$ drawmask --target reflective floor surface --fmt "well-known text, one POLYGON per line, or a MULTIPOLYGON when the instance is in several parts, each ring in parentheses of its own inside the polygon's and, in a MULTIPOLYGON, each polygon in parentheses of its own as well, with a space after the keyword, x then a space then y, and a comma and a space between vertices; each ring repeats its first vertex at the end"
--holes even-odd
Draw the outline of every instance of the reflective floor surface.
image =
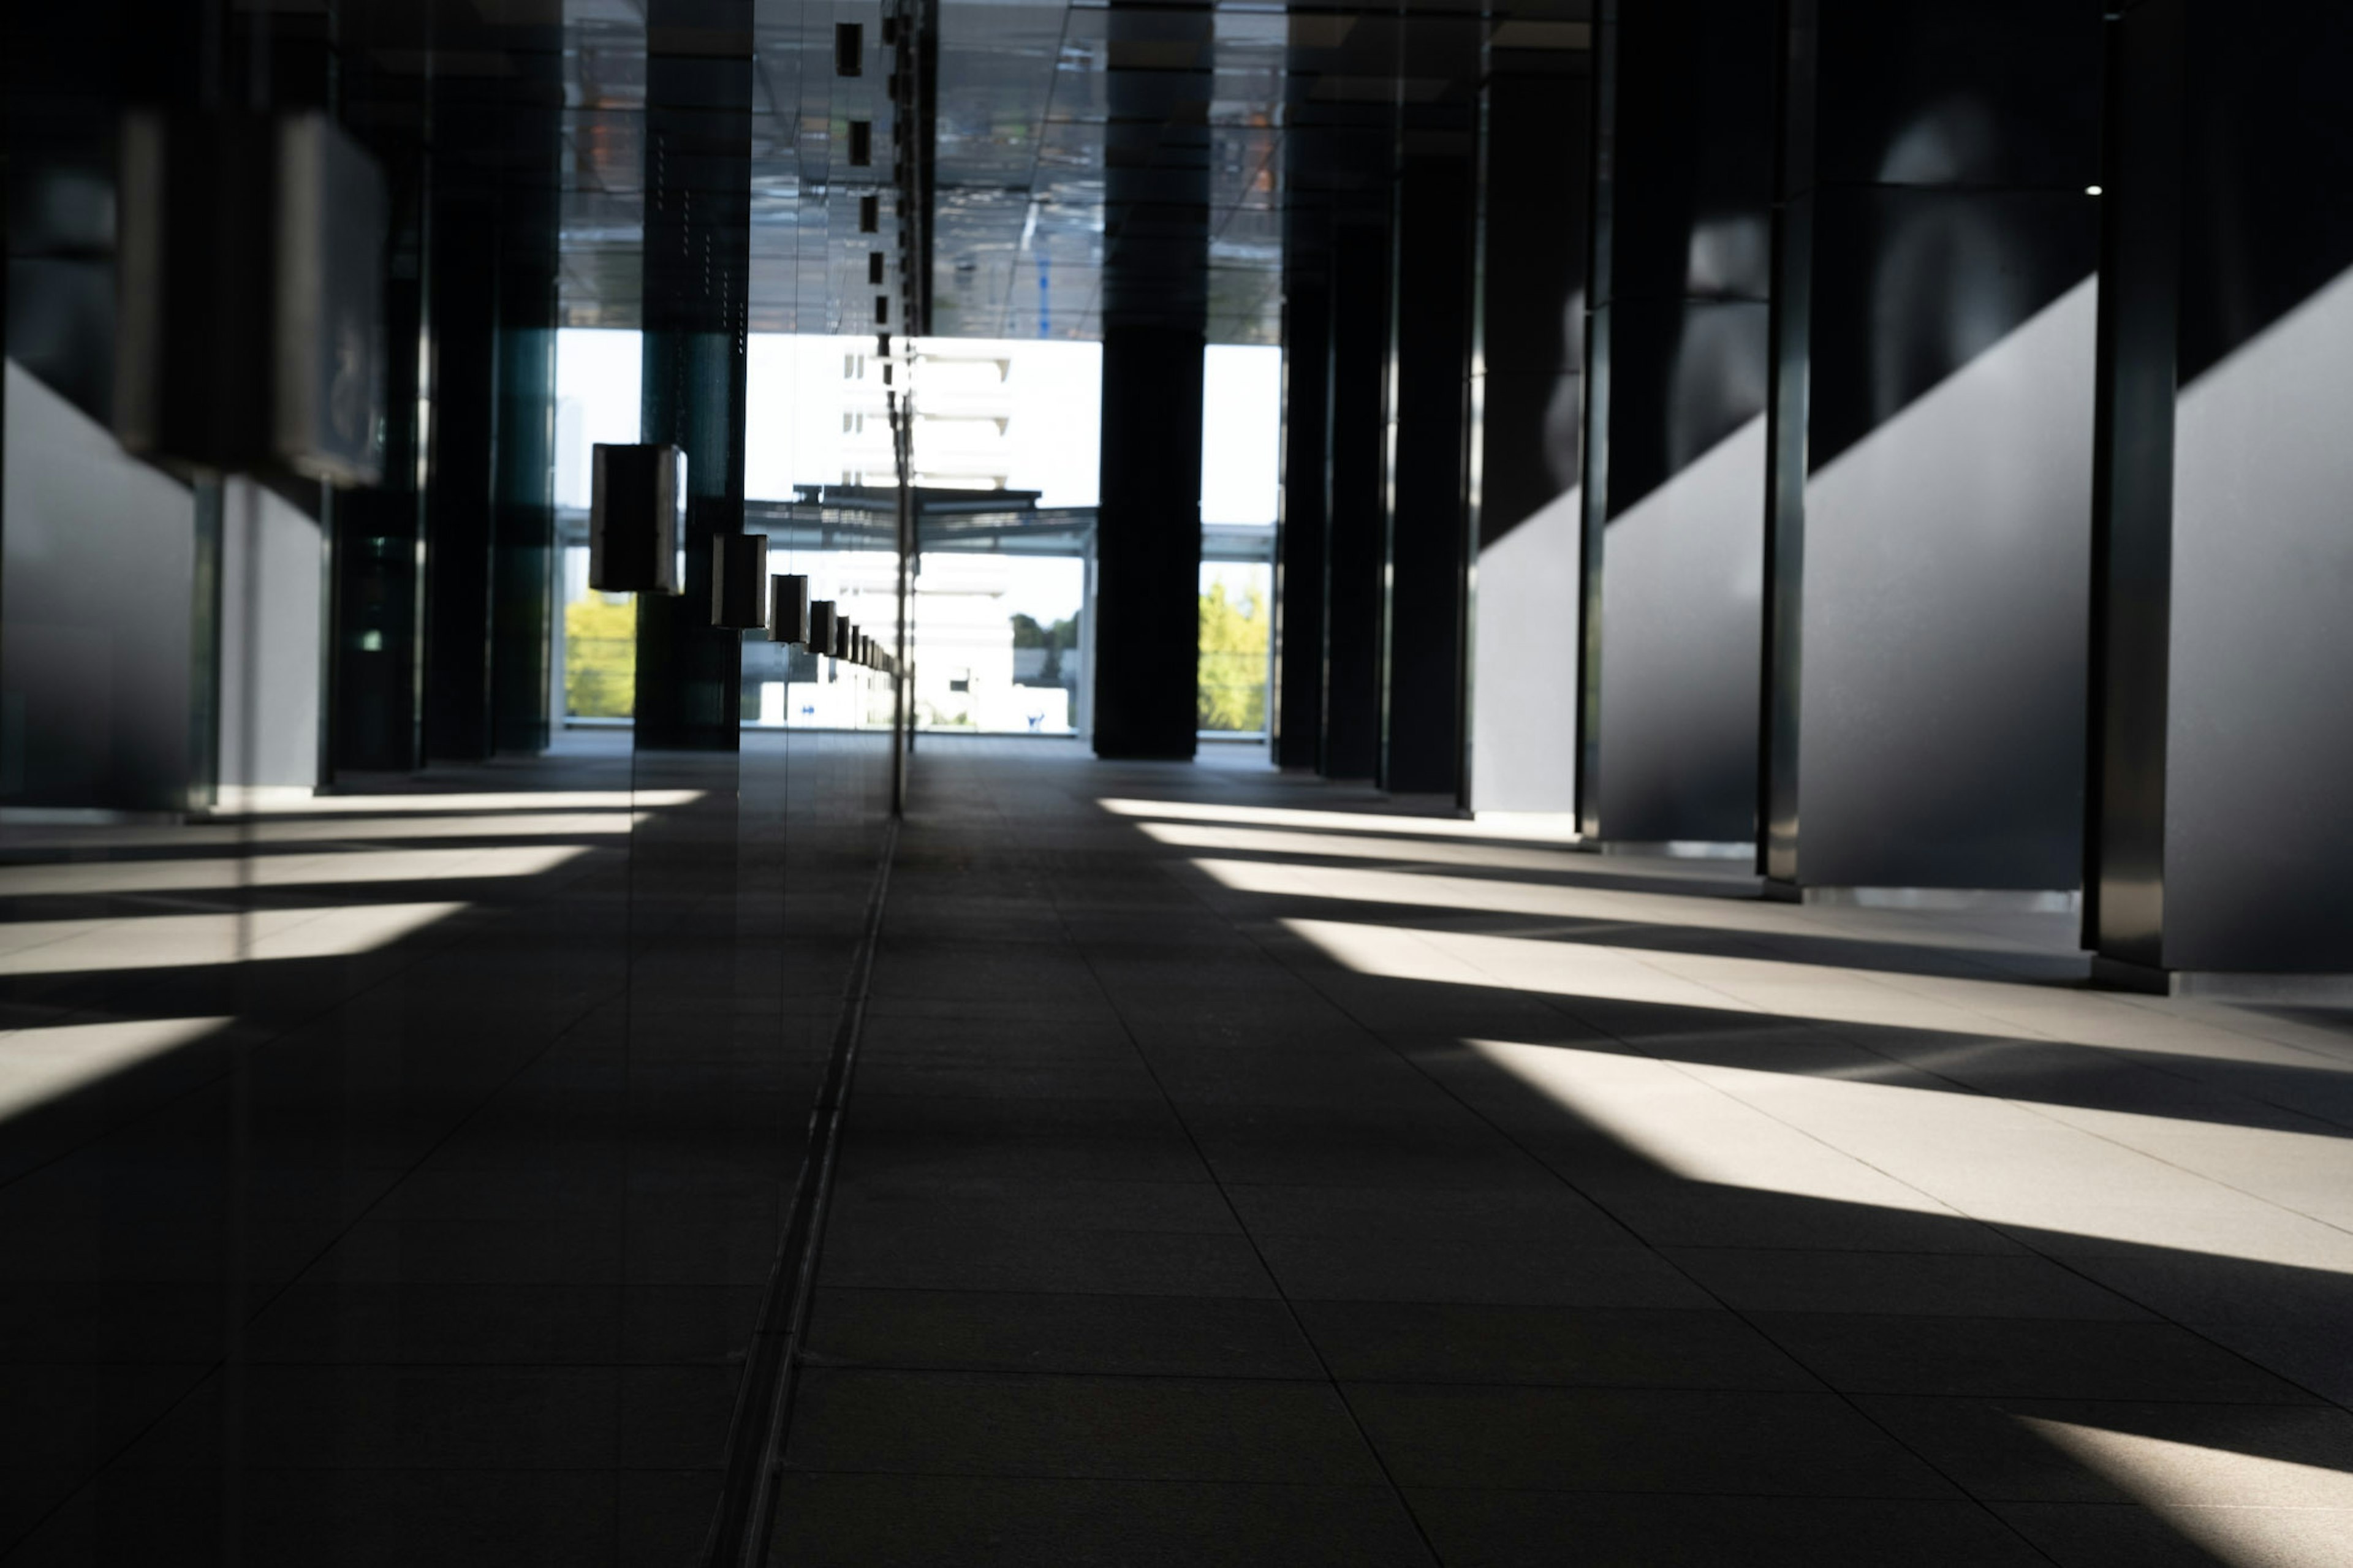
MULTIPOLYGON (((1592 856, 1530 824, 1483 824, 1265 769, 1254 748, 1219 748, 1194 766, 1098 763, 1074 742, 924 738, 896 861, 787 1446, 772 1561, 782 1563, 2316 1565, 2353 1561, 2353 1017, 2088 991, 2070 916, 1766 904, 1739 862, 1592 856)), ((9 1563, 660 1563, 698 1562, 717 1495, 730 1415, 880 846, 873 742, 796 737, 793 755, 632 756, 618 743, 198 824, 10 821, 0 866, 0 1552, 9 1563)))
POLYGON ((882 736, 754 738, 740 755, 632 753, 627 734, 571 738, 562 755, 353 785, 354 793, 199 823, 25 819, 0 824, 0 1561, 28 1563, 628 1563, 695 1561, 717 1499, 728 1419, 872 871, 889 751, 882 736))
POLYGON ((2315 1564, 2353 1556, 2353 1019, 2089 992, 2070 914, 1961 914, 1764 904, 1738 863, 1597 857, 1303 779, 1240 768, 1099 764, 1071 746, 930 743, 900 853, 791 1441, 774 1561, 779 1563, 2315 1564))

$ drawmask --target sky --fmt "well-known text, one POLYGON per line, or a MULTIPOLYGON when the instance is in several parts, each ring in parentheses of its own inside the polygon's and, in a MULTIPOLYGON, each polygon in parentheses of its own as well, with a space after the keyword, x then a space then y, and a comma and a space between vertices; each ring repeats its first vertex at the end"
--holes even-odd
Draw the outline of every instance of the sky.
MULTIPOLYGON (((918 465, 961 467, 947 446, 960 437, 1002 470, 1007 488, 1039 490, 1042 506, 1092 506, 1097 500, 1101 345, 1091 342, 932 339, 923 345, 957 362, 918 366, 918 405, 1006 420, 1001 437, 990 439, 984 422, 942 429, 937 451, 918 451, 918 465), (926 377, 943 388, 937 398, 925 400, 926 377), (1001 373, 985 363, 1001 358, 1001 373)), ((852 359, 871 355, 871 338, 754 334, 748 346, 746 493, 754 500, 789 500, 796 485, 839 483, 846 454, 875 450, 881 439, 880 412, 869 412, 871 433, 853 428, 860 412, 881 408, 879 371, 869 362, 859 375, 845 375, 852 359)), ((1279 470, 1281 350, 1265 346, 1212 345, 1206 350, 1204 374, 1202 520, 1211 523, 1272 523, 1279 470)), ((638 432, 640 338, 633 331, 566 329, 557 334, 557 503, 570 508, 588 505, 591 444, 635 441, 638 432)))

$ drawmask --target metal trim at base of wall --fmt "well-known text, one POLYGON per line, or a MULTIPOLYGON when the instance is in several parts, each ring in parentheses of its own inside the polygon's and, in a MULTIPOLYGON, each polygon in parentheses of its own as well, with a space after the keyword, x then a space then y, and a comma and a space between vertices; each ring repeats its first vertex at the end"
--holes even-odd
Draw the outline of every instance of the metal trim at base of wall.
POLYGON ((1757 852, 1755 840, 1624 840, 1595 838, 1583 841, 1578 847, 1585 851, 1609 857, 1643 856, 1689 859, 1713 859, 1753 861, 1757 852))
POLYGON ((1767 879, 1761 893, 1767 901, 1832 907, 1945 911, 1989 911, 2028 913, 2073 913, 2080 911, 2082 894, 2077 889, 1978 889, 1849 886, 1843 887, 1798 886, 1783 880, 1767 879))
POLYGON ((851 1091, 902 818, 894 814, 888 823, 847 980, 825 1075, 811 1115, 803 1163, 795 1182, 776 1256, 765 1289, 752 1342, 747 1348, 728 1430, 721 1495, 702 1559, 705 1568, 750 1568, 767 1560, 802 1352, 815 1290, 847 1104, 851 1091))
POLYGON ((2094 953, 2091 958, 2091 984, 2100 989, 2226 1002, 2341 1006, 2353 1005, 2353 974, 2166 970, 2094 953))

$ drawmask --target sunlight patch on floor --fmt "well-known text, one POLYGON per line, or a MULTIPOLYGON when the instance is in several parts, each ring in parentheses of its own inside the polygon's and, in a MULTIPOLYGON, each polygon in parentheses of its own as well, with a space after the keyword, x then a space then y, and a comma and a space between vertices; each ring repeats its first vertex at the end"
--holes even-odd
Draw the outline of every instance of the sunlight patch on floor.
MULTIPOLYGON (((1828 934, 1791 907, 1752 900, 1635 891, 1574 884, 1458 877, 1419 870, 1336 867, 1203 857, 1190 862, 1226 889, 1250 894, 1544 918, 1656 925, 1764 935, 1828 934)), ((1971 950, 1993 948, 1998 943, 1978 932, 1925 932, 1917 946, 1971 950)), ((1399 859, 1407 858, 1384 849, 1377 858, 1399 859)))
POLYGON ((181 1047, 227 1026, 227 1017, 192 1017, 110 1022, 22 1029, 0 1035, 0 1117, 13 1116, 123 1070, 181 1047))
POLYGON ((1136 825, 1151 840, 1169 847, 1264 854, 1559 873, 1593 870, 1595 858, 1563 846, 1557 848, 1353 833, 1338 835, 1236 825, 1146 821, 1136 825))
POLYGON ((1095 805, 1113 815, 1124 817, 1317 829, 1329 832, 1410 834, 1429 837, 1526 842, 1574 842, 1575 835, 1557 828, 1548 832, 1524 823, 1481 821, 1451 817, 1272 807, 1255 807, 1204 803, 1103 797, 1095 805))
POLYGON ((2272 1171, 2316 1194, 2353 1189, 2353 1144, 2340 1138, 2115 1111, 2085 1111, 1917 1084, 1878 1082, 1496 1040, 1471 1040, 1474 1054, 1668 1172, 1694 1182, 1922 1213, 1943 1213, 2037 1234, 2036 1245, 2056 1251, 2101 1256, 2153 1248, 2353 1275, 2353 1233, 2195 1166, 2221 1150, 2242 1172, 2272 1171))
POLYGON ((584 845, 534 845, 401 850, 350 849, 324 853, 225 858, 116 860, 0 866, 0 898, 147 893, 457 879, 521 878, 549 872, 588 852, 584 845))
POLYGON ((683 805, 702 799, 707 792, 689 789, 319 795, 280 801, 259 801, 234 815, 244 816, 289 816, 452 813, 519 812, 551 810, 644 809, 683 805))
POLYGON ((57 852, 182 850, 195 848, 235 849, 254 845, 481 838, 493 839, 624 836, 656 815, 651 811, 608 810, 482 815, 300 817, 192 825, 119 826, 100 828, 56 827, 10 832, 5 840, 9 848, 57 852))
POLYGON ((1423 930, 1364 923, 1286 918, 1279 923, 1350 970, 1386 978, 1501 987, 1528 993, 1764 1015, 1785 1018, 2033 1039, 2052 1038, 2042 1031, 1967 1005, 1972 988, 2002 989, 2001 982, 1942 980, 1778 960, 1620 946, 1599 942, 1423 930))
MULTIPOLYGON (((1713 952, 1609 944, 1567 931, 1546 936, 1505 936, 1361 922, 1285 919, 1279 923, 1347 968, 1388 978, 1502 987, 1534 994, 1704 1008, 1826 1023, 2127 1050, 2140 1057, 2171 1056, 2272 1065, 2337 1075, 2353 1069, 2341 1057, 2297 1047, 2232 1026, 2227 1014, 2195 1016, 2147 1005, 2142 998, 2067 984, 1917 973, 1895 966, 1865 968, 1713 952)), ((1285 881, 1298 868, 1210 860, 1201 866, 1226 887, 1278 896, 1326 897, 1308 884, 1285 881)), ((1955 932, 1945 942, 1912 941, 1909 945, 1997 953, 2005 950, 1992 939, 1955 932)), ((1770 918, 1770 908, 1757 904, 1731 920, 1770 918)), ((1519 911, 1571 920, 1566 898, 1560 910, 1519 911)), ((1660 902, 1680 912, 1691 902, 1662 897, 1660 902)), ((1313 872, 1324 887, 1335 872, 1313 872)), ((1417 884, 1447 879, 1399 877, 1417 884)))
POLYGON ((2331 1464, 2312 1464, 2042 1417, 2018 1416, 2022 1425, 2124 1490, 2185 1536, 2235 1568, 2342 1568, 2353 1541, 2353 1474, 2346 1473, 2344 1455, 2331 1464))
POLYGON ((470 906, 462 902, 419 902, 190 915, 148 916, 100 920, 26 921, 0 926, 0 975, 80 973, 220 964, 250 960, 306 959, 357 955, 383 948, 470 906))

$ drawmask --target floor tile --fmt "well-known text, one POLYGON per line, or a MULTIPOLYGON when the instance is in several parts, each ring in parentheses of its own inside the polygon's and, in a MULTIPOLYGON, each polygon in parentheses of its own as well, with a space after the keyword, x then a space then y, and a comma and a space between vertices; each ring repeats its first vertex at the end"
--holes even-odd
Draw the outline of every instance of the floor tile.
POLYGON ((1413 1489, 1408 1500, 1449 1568, 1546 1568, 1567 1562, 1603 1568, 2027 1568, 2046 1559, 1980 1504, 1960 1500, 1665 1496, 1636 1499, 1535 1491, 1413 1489))
POLYGON ((2030 1256, 1744 1248, 1666 1248, 1667 1258, 1735 1310, 1780 1313, 1821 1312, 2130 1321, 2148 1319, 2148 1311, 2054 1261, 2030 1256))
POLYGON ((1276 1289, 1247 1237, 1201 1233, 1092 1230, 1059 1231, 1016 1224, 868 1224, 829 1226, 820 1277, 828 1285, 890 1289, 1271 1297, 1276 1289))
POLYGON ((1303 1300, 1294 1306, 1311 1339, 1335 1374, 1342 1380, 1765 1390, 1815 1389, 1819 1382, 1740 1319, 1724 1310, 1626 1310, 1546 1307, 1303 1300))
POLYGON ((1633 1389, 1505 1388, 1352 1383, 1348 1400, 1392 1475, 1406 1487, 1478 1487, 1618 1492, 1694 1492, 1806 1496, 1937 1498, 1954 1495, 1948 1484, 1836 1396, 1826 1394, 1633 1389))
POLYGON ((794 1469, 1275 1482, 1375 1483, 1381 1476, 1341 1402, 1326 1384, 832 1371, 805 1373, 797 1402, 786 1463, 794 1469))
POLYGON ((939 1563, 1101 1565, 1104 1568, 1187 1568, 1209 1562, 1241 1568, 1407 1568, 1433 1561, 1393 1491, 1384 1486, 1324 1486, 943 1476, 883 1476, 795 1473, 786 1477, 779 1500, 779 1524, 769 1561, 794 1568, 925 1568, 939 1563))
POLYGON ((2188 1330, 2166 1323, 1804 1313, 1753 1313, 1750 1320, 1779 1346, 1831 1386, 1845 1392, 2102 1399, 2165 1398, 2226 1403, 2307 1403, 2313 1396, 2188 1330))
POLYGON ((1322 1366, 1287 1307, 1278 1301, 1187 1297, 875 1289, 825 1287, 818 1291, 804 1358, 815 1366, 1054 1373, 1098 1373, 1139 1375, 1320 1379, 1322 1366))
POLYGON ((1517 1246, 1401 1237, 1384 1242, 1373 1238, 1272 1236, 1259 1239, 1268 1265, 1286 1295, 1309 1300, 1442 1301, 1604 1307, 1704 1308, 1712 1304, 1707 1296, 1657 1253, 1644 1247, 1517 1246))

